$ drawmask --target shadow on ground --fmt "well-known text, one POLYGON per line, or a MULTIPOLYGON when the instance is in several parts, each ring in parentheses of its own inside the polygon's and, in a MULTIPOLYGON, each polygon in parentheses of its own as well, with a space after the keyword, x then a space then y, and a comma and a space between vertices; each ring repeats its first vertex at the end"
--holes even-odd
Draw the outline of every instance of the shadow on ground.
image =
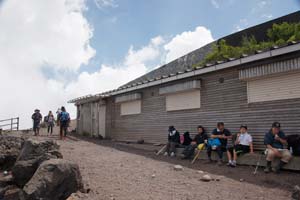
POLYGON ((213 174, 223 176, 239 181, 243 181, 264 187, 286 189, 284 190, 292 191, 295 185, 300 185, 300 173, 293 171, 283 171, 279 174, 269 173, 271 174, 265 174, 262 168, 259 168, 256 175, 253 174, 255 166, 239 166, 235 168, 227 167, 225 163, 224 166, 217 166, 216 163, 206 164, 204 160, 198 160, 192 165, 190 160, 183 160, 179 158, 174 158, 166 157, 162 155, 156 157, 156 150, 162 147, 156 147, 147 145, 137 144, 130 144, 118 142, 107 140, 100 140, 95 138, 85 137, 77 134, 73 134, 67 138, 74 141, 78 140, 82 140, 93 143, 99 145, 113 148, 122 151, 130 153, 147 157, 156 160, 166 162, 173 164, 178 164, 191 169, 200 170, 213 174))

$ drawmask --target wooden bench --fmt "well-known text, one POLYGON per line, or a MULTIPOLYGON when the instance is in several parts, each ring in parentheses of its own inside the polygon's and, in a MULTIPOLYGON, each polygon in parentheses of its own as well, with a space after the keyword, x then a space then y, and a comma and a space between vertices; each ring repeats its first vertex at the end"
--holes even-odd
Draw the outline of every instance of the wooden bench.
MULTIPOLYGON (((263 155, 259 153, 252 153, 254 154, 247 153, 249 154, 245 154, 238 156, 237 163, 239 165, 244 165, 255 166, 259 160, 260 158, 259 166, 263 167, 266 166, 266 155, 263 155), (260 157, 261 155, 261 159, 260 157)), ((297 157, 293 156, 293 157, 289 163, 283 167, 284 169, 291 170, 300 171, 300 157, 297 157)), ((207 155, 206 150, 202 150, 204 151, 200 151, 198 160, 199 159, 202 160, 207 160, 207 155)), ((217 160, 218 158, 217 153, 213 151, 212 154, 212 160, 217 160)), ((223 160, 224 162, 228 162, 226 154, 226 152, 224 152, 223 156, 223 160)), ((277 159, 273 162, 273 166, 275 166, 279 163, 279 159, 277 159)))

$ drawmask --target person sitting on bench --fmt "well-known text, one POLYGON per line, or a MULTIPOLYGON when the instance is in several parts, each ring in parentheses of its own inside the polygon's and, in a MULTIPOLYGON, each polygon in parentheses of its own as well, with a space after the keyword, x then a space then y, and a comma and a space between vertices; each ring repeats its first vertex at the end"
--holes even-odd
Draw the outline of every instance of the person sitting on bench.
POLYGON ((231 132, 227 129, 225 129, 225 126, 223 122, 219 122, 218 124, 217 122, 217 128, 212 131, 210 142, 212 138, 213 139, 219 139, 220 141, 220 145, 218 146, 210 145, 210 143, 207 147, 208 163, 212 162, 211 155, 212 151, 216 151, 218 155, 219 159, 217 164, 220 165, 222 164, 223 152, 226 152, 227 143, 227 139, 230 138, 232 138, 231 132))
POLYGON ((272 168, 272 162, 276 157, 281 159, 279 164, 273 169, 274 172, 279 173, 283 166, 288 163, 292 156, 289 150, 284 148, 283 144, 284 145, 288 144, 287 143, 286 139, 285 134, 282 130, 281 132, 281 126, 279 122, 273 122, 271 130, 267 133, 266 133, 264 138, 264 142, 267 147, 267 156, 266 161, 267 159, 267 165, 264 171, 267 173, 271 172, 272 168))
POLYGON ((201 126, 198 126, 198 133, 194 138, 190 145, 185 148, 183 152, 184 157, 182 158, 184 159, 188 159, 192 156, 194 155, 196 147, 197 149, 197 146, 199 150, 203 150, 205 147, 205 142, 207 142, 208 137, 203 126, 199 125, 201 126))
POLYGON ((178 131, 176 130, 174 126, 169 126, 168 133, 168 142, 166 147, 166 151, 164 155, 166 156, 168 155, 172 157, 176 156, 175 155, 176 149, 176 145, 177 147, 180 143, 180 135, 178 131))
POLYGON ((237 134, 236 139, 234 143, 234 146, 231 151, 231 149, 227 149, 228 164, 227 165, 232 167, 236 167, 236 162, 238 154, 253 153, 253 151, 252 136, 246 131, 248 130, 247 125, 241 125, 240 129, 240 133, 237 134), (230 153, 233 153, 233 161, 232 158, 232 154, 230 153))

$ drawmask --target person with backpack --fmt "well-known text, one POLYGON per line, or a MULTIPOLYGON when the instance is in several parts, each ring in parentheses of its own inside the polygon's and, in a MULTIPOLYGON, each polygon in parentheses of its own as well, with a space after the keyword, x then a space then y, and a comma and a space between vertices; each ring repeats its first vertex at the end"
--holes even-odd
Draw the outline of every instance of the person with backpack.
POLYGON ((52 111, 49 111, 49 112, 46 119, 47 121, 46 120, 48 128, 47 132, 47 136, 49 136, 49 132, 51 136, 52 136, 54 124, 55 123, 54 116, 52 113, 52 111))
POLYGON ((199 125, 201 126, 198 126, 198 134, 196 135, 195 136, 190 145, 185 148, 183 152, 184 157, 182 158, 184 159, 188 159, 192 156, 194 155, 196 147, 197 148, 200 150, 202 150, 206 147, 205 146, 206 141, 207 143, 208 137, 203 126, 199 125))
POLYGON ((34 134, 35 136, 39 136, 40 125, 42 118, 42 116, 39 109, 35 109, 34 114, 33 112, 31 119, 32 117, 33 123, 33 128, 34 134))
POLYGON ((169 126, 168 133, 168 142, 166 147, 166 151, 164 155, 166 156, 168 155, 172 157, 176 156, 175 155, 176 149, 176 145, 177 147, 180 143, 180 135, 178 131, 176 130, 174 126, 169 126))
POLYGON ((266 173, 268 173, 272 171, 272 161, 276 158, 280 158, 280 162, 279 163, 273 170, 275 173, 279 173, 283 166, 289 162, 292 157, 292 156, 289 150, 284 148, 284 145, 287 145, 287 142, 285 134, 281 129, 281 126, 279 122, 274 122, 271 129, 266 133, 264 138, 264 142, 267 147, 267 156, 266 161, 267 159, 267 165, 264 171, 266 173))
POLYGON ((231 132, 227 129, 225 129, 225 126, 223 122, 219 122, 218 124, 217 122, 217 128, 213 130, 213 131, 208 141, 207 150, 208 159, 208 163, 210 163, 212 162, 211 155, 212 151, 216 151, 218 155, 219 158, 217 164, 220 166, 222 164, 223 152, 225 152, 227 151, 226 146, 227 148, 227 139, 233 138, 232 137, 231 132))
POLYGON ((241 154, 250 153, 248 152, 253 153, 253 149, 252 136, 248 133, 248 129, 247 125, 241 125, 240 128, 240 132, 234 136, 233 145, 227 147, 227 152, 228 162, 227 166, 236 167, 236 164, 237 156, 241 154), (233 159, 232 157, 233 154, 233 159))
POLYGON ((60 112, 59 117, 60 133, 60 140, 65 139, 65 138, 67 134, 68 126, 69 128, 70 118, 68 111, 67 113, 65 107, 62 106, 61 109, 61 114, 60 112))

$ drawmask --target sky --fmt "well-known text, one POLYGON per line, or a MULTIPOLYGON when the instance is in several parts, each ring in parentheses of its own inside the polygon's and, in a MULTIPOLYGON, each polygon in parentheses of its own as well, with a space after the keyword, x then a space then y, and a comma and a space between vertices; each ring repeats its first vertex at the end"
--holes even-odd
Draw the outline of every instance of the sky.
POLYGON ((75 106, 66 102, 71 99, 88 94, 95 94, 116 88, 156 68, 221 37, 252 26, 299 10, 300 4, 297 0, 268 0, 147 0, 31 0, 24 1, 11 0, 0 0, 0 119, 20 116, 21 128, 28 128, 32 125, 31 116, 34 109, 39 108, 44 116, 49 110, 56 111, 59 106, 66 106, 72 117, 76 116, 75 106))

